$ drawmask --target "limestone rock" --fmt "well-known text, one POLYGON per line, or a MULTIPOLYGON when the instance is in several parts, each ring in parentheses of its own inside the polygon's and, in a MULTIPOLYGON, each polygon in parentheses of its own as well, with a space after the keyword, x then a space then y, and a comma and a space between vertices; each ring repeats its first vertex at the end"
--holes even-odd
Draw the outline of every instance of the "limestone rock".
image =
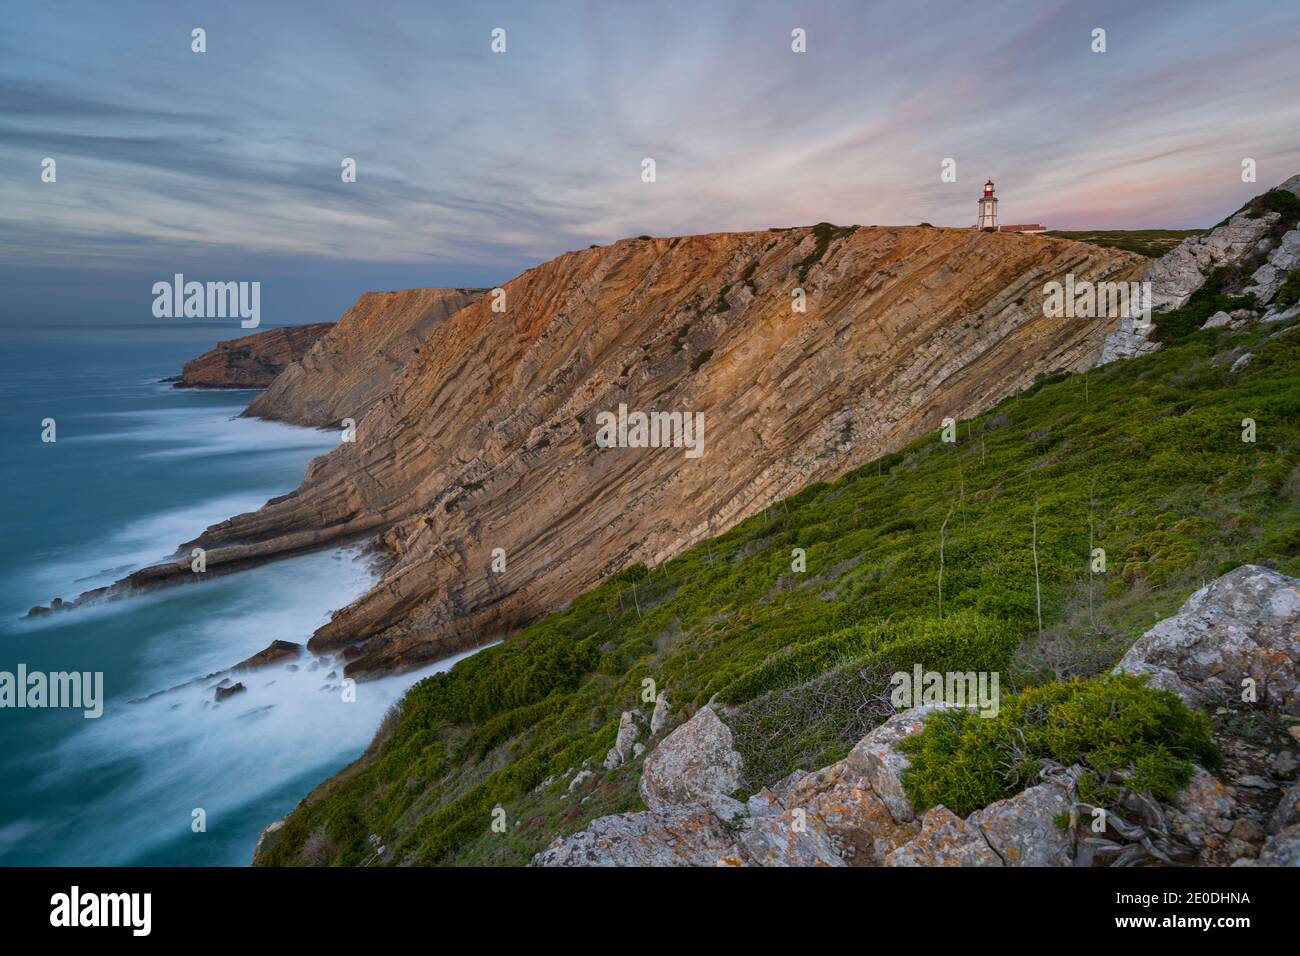
POLYGON ((209 351, 185 364, 175 388, 238 389, 265 388, 286 368, 303 357, 312 346, 332 328, 332 322, 307 325, 267 329, 243 337, 222 341, 209 351))
POLYGON ((669 707, 665 691, 661 691, 656 698, 650 721, 650 734, 654 737, 665 727, 669 714, 669 707))
POLYGON ((1001 858, 991 848, 978 828, 969 824, 940 804, 927 811, 923 818, 921 833, 887 855, 884 866, 932 867, 943 866, 1000 867, 1004 865, 1001 858))
POLYGON ((614 746, 608 752, 604 761, 604 766, 608 769, 616 768, 626 761, 631 754, 633 745, 640 731, 632 712, 624 711, 621 716, 614 746))
POLYGON ((647 807, 653 810, 668 806, 705 802, 711 797, 728 795, 742 784, 742 758, 733 748, 731 730, 706 706, 661 741, 644 762, 639 791, 647 807))
POLYGON ((916 834, 916 825, 895 820, 887 805, 856 772, 850 770, 846 760, 801 777, 781 799, 785 807, 803 807, 821 821, 833 846, 844 860, 854 866, 879 866, 892 850, 916 834))
POLYGON ((901 776, 910 764, 908 759, 895 748, 901 740, 922 730, 925 717, 941 709, 942 705, 918 706, 896 714, 877 727, 854 747, 845 761, 848 771, 862 780, 885 804, 894 820, 904 822, 914 820, 915 813, 903 788, 901 776))
POLYGON ((1300 824, 1294 824, 1268 837, 1256 861, 1256 865, 1287 867, 1300 867, 1300 824))
POLYGON ((1205 769, 1196 766, 1190 783, 1176 797, 1168 815, 1171 832, 1195 848, 1201 848, 1214 841, 1214 834, 1224 835, 1232 829, 1232 815, 1236 806, 1236 801, 1230 790, 1205 769))
POLYGON ((1279 219, 1278 213, 1269 212, 1253 220, 1247 212, 1240 212, 1205 236, 1189 237, 1153 264, 1147 278, 1152 284, 1152 307, 1156 312, 1180 308, 1204 284, 1206 272, 1219 265, 1236 263, 1246 259, 1279 219))
POLYGON ((534 864, 547 867, 568 866, 713 866, 722 856, 739 854, 735 840, 713 813, 699 806, 667 807, 662 810, 622 814, 597 818, 584 831, 556 839, 534 860, 534 864))
POLYGON ((1191 705, 1205 710, 1225 700, 1240 701, 1244 678, 1253 678, 1260 701, 1292 714, 1300 714, 1300 581, 1260 566, 1246 565, 1225 574, 1191 595, 1177 614, 1158 623, 1133 645, 1114 670, 1118 673, 1149 674, 1152 685, 1173 691, 1191 705))
POLYGON ((1289 274, 1300 267, 1300 228, 1289 230, 1282 238, 1279 244, 1271 253, 1266 263, 1258 268, 1252 275, 1246 291, 1253 292, 1259 305, 1266 305, 1272 302, 1289 274))
POLYGON ((1300 782, 1297 782, 1285 793, 1270 817, 1268 823, 1269 832, 1276 833, 1300 823, 1300 782))
POLYGON ((737 842, 744 853, 755 865, 767 867, 780 866, 843 867, 845 863, 836 852, 821 821, 805 811, 797 808, 779 813, 754 818, 738 833, 737 842))
POLYGON ((1232 322, 1232 318, 1227 312, 1219 311, 1206 320, 1201 327, 1203 329, 1210 329, 1224 327, 1228 326, 1232 322))
POLYGON ((1072 866, 1069 835, 1055 824, 1056 817, 1070 812, 1071 804, 1063 789, 1052 783, 1043 783, 1027 789, 1010 798, 996 802, 967 816, 966 822, 980 830, 988 844, 1007 866, 1072 866))

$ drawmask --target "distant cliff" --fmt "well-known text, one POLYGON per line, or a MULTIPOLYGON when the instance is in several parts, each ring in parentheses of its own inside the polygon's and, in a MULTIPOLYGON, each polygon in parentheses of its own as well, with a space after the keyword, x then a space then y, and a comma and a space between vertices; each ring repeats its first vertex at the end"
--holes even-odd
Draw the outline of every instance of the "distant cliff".
POLYGON ((263 395, 257 397, 245 411, 246 415, 312 426, 338 425, 345 417, 359 421, 372 403, 391 387, 399 372, 431 337, 433 330, 455 312, 480 298, 485 290, 428 288, 363 294, 327 333, 299 358, 263 395))
POLYGON ((288 366, 302 358, 317 341, 330 330, 332 323, 318 323, 309 325, 267 329, 241 338, 223 341, 210 351, 186 363, 174 387, 180 388, 266 388, 288 366))

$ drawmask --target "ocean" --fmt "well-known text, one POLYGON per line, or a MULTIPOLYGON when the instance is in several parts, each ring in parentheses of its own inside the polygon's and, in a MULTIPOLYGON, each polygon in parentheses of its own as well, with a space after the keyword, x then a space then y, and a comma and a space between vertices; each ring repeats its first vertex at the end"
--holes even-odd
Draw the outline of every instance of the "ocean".
POLYGON ((279 638, 303 644, 328 616, 368 588, 374 574, 356 547, 326 550, 107 603, 24 620, 29 607, 75 596, 170 555, 209 525, 295 488, 311 459, 336 445, 339 433, 236 418, 254 392, 181 390, 159 382, 221 339, 247 334, 230 322, 10 329, 0 364, 0 473, 5 491, 0 509, 0 670, 103 672, 104 715, 87 719, 80 709, 0 708, 0 865, 247 865, 261 830, 363 751, 388 708, 420 677, 449 667, 463 654, 413 673, 356 685, 356 701, 345 701, 336 668, 305 655, 295 662, 239 675, 248 690, 217 704, 210 681, 151 696, 237 663, 279 638), (55 419, 57 441, 42 442, 43 420, 55 419))

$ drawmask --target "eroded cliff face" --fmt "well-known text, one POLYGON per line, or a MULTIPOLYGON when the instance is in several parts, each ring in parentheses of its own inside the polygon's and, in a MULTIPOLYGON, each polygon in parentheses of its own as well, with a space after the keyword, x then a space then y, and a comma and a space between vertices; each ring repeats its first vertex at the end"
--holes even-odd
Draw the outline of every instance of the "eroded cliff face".
POLYGON ((219 342, 215 348, 185 364, 176 386, 182 388, 266 388, 287 367, 302 358, 313 345, 330 330, 332 323, 318 323, 309 325, 269 329, 236 339, 219 342))
MULTIPOLYGON (((314 634, 313 650, 345 650, 353 677, 414 666, 510 632, 633 562, 657 563, 813 481, 831 479, 952 419, 983 409, 1050 370, 1087 368, 1114 320, 1044 318, 1042 285, 1052 279, 1135 281, 1147 266, 1139 256, 1063 240, 921 227, 836 229, 816 228, 628 241, 559 256, 506 284, 506 312, 492 312, 490 296, 433 325, 387 391, 360 420, 355 440, 314 461, 297 491, 211 528, 194 543, 205 548, 210 571, 369 533, 392 560, 380 583, 314 634), (629 410, 699 412, 704 417, 703 454, 691 459, 682 448, 600 448, 596 441, 598 413, 629 410), (795 288, 807 291, 806 313, 791 309, 795 288)), ((150 583, 189 571, 185 560, 137 573, 131 583, 150 583)), ((294 403, 287 372, 260 404, 294 403)), ((302 367, 322 362, 334 335, 322 340, 302 367)), ((379 301, 362 300, 372 324, 384 324, 379 301)))
POLYGON ((388 389, 400 371, 429 338, 433 328, 460 309, 481 297, 484 290, 427 288, 388 292, 365 292, 326 334, 287 368, 263 395, 257 397, 243 414, 322 428, 337 425, 346 417, 359 421, 371 404, 388 389))

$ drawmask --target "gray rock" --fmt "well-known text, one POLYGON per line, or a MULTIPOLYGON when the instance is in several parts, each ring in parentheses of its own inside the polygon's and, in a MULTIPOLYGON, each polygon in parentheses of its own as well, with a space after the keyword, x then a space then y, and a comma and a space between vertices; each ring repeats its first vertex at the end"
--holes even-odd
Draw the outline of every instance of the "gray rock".
POLYGON ((632 753, 632 747, 639 733, 639 729, 631 711, 622 712, 614 746, 608 751, 604 761, 604 766, 608 769, 613 769, 621 765, 632 753))
POLYGON ((1300 823, 1300 782, 1299 781, 1286 792, 1268 820, 1268 832, 1273 833, 1278 833, 1287 828, 1300 823))
POLYGON ((754 818, 742 829, 737 838, 738 845, 753 864, 766 867, 844 867, 844 862, 836 852, 821 821, 804 810, 798 808, 775 814, 754 818))
MULTIPOLYGON (((1143 279, 1151 284, 1151 308, 1155 313, 1180 308, 1204 282, 1207 274, 1216 266, 1242 263, 1260 251, 1267 235, 1279 218, 1278 213, 1270 212, 1254 220, 1245 213, 1236 214, 1226 223, 1203 236, 1189 237, 1152 264, 1143 279)), ((1159 344, 1149 339, 1154 323, 1135 323, 1132 318, 1124 317, 1106 337, 1096 366, 1158 350, 1159 344)), ((1271 288, 1277 279, 1278 265, 1270 272, 1258 270, 1253 278, 1261 288, 1256 290, 1257 296, 1271 288)), ((1281 243, 1269 258, 1278 257, 1279 265, 1289 261, 1292 251, 1284 251, 1281 243)), ((1300 195, 1300 188, 1295 185, 1300 177, 1293 177, 1277 187, 1300 195)))
POLYGON ((1269 212, 1254 220, 1245 213, 1237 213, 1226 223, 1203 236, 1189 237, 1154 263, 1146 277, 1152 284, 1152 308, 1156 311, 1166 311, 1184 306, 1192 294, 1204 284, 1206 272, 1219 265, 1237 263, 1249 257, 1280 217, 1277 213, 1269 212))
POLYGON ((1293 824, 1267 839, 1254 865, 1286 867, 1300 867, 1300 824, 1293 824))
POLYGON ((1255 294, 1257 303, 1266 305, 1272 302, 1290 272, 1300 267, 1300 228, 1287 232, 1270 255, 1266 263, 1258 268, 1252 275, 1246 290, 1255 294))
POLYGON ((656 810, 666 806, 702 803, 714 796, 730 794, 743 783, 743 761, 732 745, 732 732, 709 707, 705 706, 665 738, 645 760, 639 787, 642 798, 649 809, 656 810))
POLYGON ((1259 701, 1292 714, 1300 713, 1300 581, 1260 566, 1246 565, 1227 573, 1194 593, 1176 615, 1159 623, 1140 638, 1115 667, 1115 673, 1149 674, 1152 685, 1173 691, 1192 705, 1206 710, 1228 700, 1241 701, 1244 679, 1253 678, 1259 701))
POLYGON ((567 788, 568 792, 572 792, 579 787, 583 783, 594 776, 593 772, 584 769, 579 771, 570 782, 567 788))
POLYGON ((661 691, 656 698, 650 721, 650 732, 652 736, 656 735, 663 729, 667 722, 669 714, 669 707, 666 696, 666 692, 661 691))
POLYGON ((1099 366, 1124 358, 1130 358, 1150 353, 1159 349, 1159 343, 1151 340, 1150 335, 1154 327, 1153 323, 1136 321, 1133 317, 1124 316, 1106 338, 1100 355, 1095 364, 1099 366))
POLYGON ((1290 778, 1300 766, 1300 762, 1290 750, 1282 750, 1273 756, 1270 761, 1270 768, 1275 775, 1284 778, 1290 778))
POLYGON ((896 749, 898 742, 920 731, 925 718, 939 710, 944 709, 943 705, 926 705, 912 708, 894 715, 877 727, 856 745, 845 760, 848 771, 857 779, 849 782, 859 782, 869 787, 884 802, 893 818, 900 823, 915 819, 915 813, 903 788, 901 776, 909 765, 908 759, 896 749))
POLYGON ((1044 783, 1027 789, 1012 797, 989 805, 966 818, 966 823, 977 828, 1006 866, 1068 866, 1073 865, 1069 835, 1054 823, 1057 817, 1070 811, 1071 803, 1063 789, 1052 783, 1044 783))
POLYGON ((1004 865, 1000 856, 991 848, 978 828, 969 824, 940 804, 927 811, 923 818, 921 831, 916 837, 900 846, 885 857, 884 865, 894 867, 970 866, 977 867, 1000 867, 1004 865))
POLYGON ((1232 322, 1232 318, 1227 312, 1219 311, 1210 317, 1201 327, 1203 329, 1208 329, 1224 327, 1228 326, 1232 322))
POLYGON ((534 859, 534 865, 549 867, 602 866, 712 866, 725 856, 737 856, 738 852, 734 838, 711 811, 699 806, 667 807, 659 811, 622 814, 597 818, 584 831, 556 839, 534 859))
POLYGON ((1230 369, 1230 372, 1235 373, 1239 371, 1253 360, 1253 353, 1245 353, 1235 360, 1230 369))
POLYGON ((1300 303, 1298 303, 1286 309, 1280 309, 1276 306, 1272 307, 1259 319, 1263 323, 1268 324, 1292 320, 1300 316, 1300 303))
POLYGON ((1222 834, 1229 832, 1233 826, 1232 815, 1236 806, 1236 801, 1230 790, 1205 769, 1198 766, 1194 768, 1192 780, 1174 799, 1168 815, 1171 832, 1196 848, 1205 847, 1208 838, 1217 833, 1222 834))

